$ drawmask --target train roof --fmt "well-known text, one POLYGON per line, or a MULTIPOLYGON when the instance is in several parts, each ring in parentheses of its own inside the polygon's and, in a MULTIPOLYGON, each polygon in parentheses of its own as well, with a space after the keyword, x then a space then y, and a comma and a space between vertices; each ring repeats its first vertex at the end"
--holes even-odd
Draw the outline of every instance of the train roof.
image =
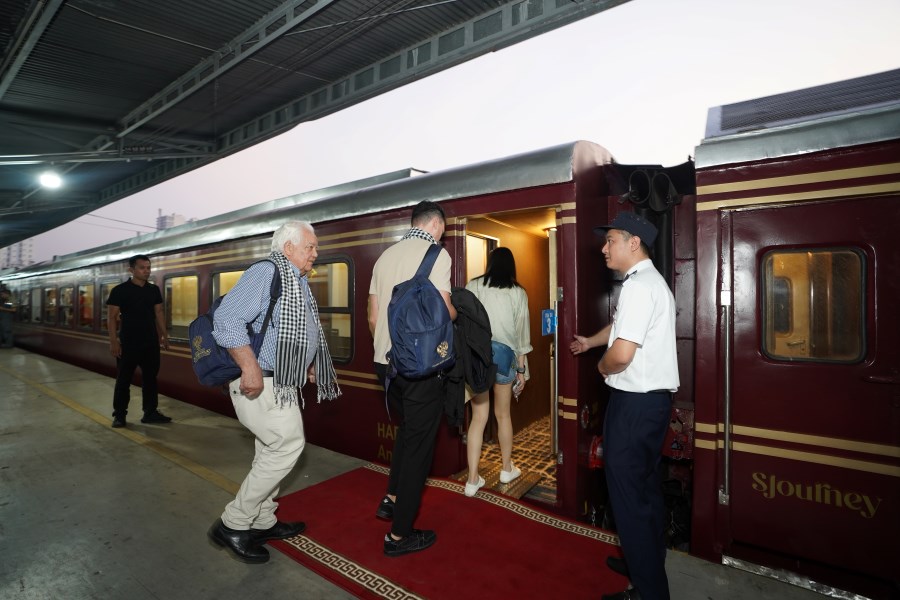
POLYGON ((431 173, 409 169, 290 196, 99 247, 63 256, 4 275, 1 279, 12 280, 39 274, 51 274, 108 262, 123 261, 136 254, 156 255, 190 247, 199 247, 221 242, 271 233, 288 220, 305 220, 315 224, 367 214, 412 206, 422 200, 440 201, 573 181, 579 169, 613 162, 611 154, 601 146, 586 141, 578 141, 513 156, 431 173))
POLYGON ((900 139, 900 69, 747 101, 711 108, 708 114, 706 137, 695 152, 696 166, 700 168, 808 153, 840 147, 900 139))

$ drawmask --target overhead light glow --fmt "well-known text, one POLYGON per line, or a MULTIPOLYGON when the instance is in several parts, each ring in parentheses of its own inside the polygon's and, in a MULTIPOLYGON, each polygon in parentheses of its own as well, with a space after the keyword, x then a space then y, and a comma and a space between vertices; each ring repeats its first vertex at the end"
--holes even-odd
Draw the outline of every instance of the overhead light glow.
POLYGON ((48 171, 41 174, 39 180, 42 186, 47 188, 54 189, 58 188, 62 185, 62 181, 60 177, 56 173, 51 171, 48 171))

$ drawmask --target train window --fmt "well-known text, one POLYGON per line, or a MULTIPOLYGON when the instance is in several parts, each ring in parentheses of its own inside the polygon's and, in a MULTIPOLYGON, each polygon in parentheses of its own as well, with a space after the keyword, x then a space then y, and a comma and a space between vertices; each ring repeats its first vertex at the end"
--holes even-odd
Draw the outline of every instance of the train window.
POLYGON ((352 313, 350 301, 353 295, 349 261, 335 261, 326 263, 316 263, 309 277, 309 286, 318 306, 321 324, 332 358, 337 361, 349 361, 352 355, 352 313))
MULTIPOLYGON (((116 282, 105 283, 101 285, 101 296, 104 308, 106 307, 106 303, 113 288, 119 284, 117 280, 116 282)), ((101 331, 108 332, 108 308, 101 311, 100 319, 101 331)), ((119 328, 116 324, 116 330, 119 328)))
POLYGON ((231 290, 243 273, 243 271, 232 271, 228 272, 217 273, 213 275, 213 297, 214 299, 226 294, 227 292, 231 290))
POLYGON ((18 321, 27 322, 30 320, 31 310, 31 304, 30 300, 31 296, 29 290, 21 290, 19 297, 19 304, 18 321))
POLYGON ((59 289, 59 324, 65 327, 71 328, 74 322, 73 305, 73 301, 74 287, 64 287, 59 289))
POLYGON ((42 320, 42 289, 36 288, 31 290, 31 300, 30 305, 31 309, 30 314, 30 321, 33 323, 40 323, 42 320))
POLYGON ((188 326, 198 315, 198 302, 199 296, 197 275, 168 277, 165 282, 165 302, 164 306, 166 318, 166 328, 171 339, 188 340, 188 326))
POLYGON ((94 324, 94 284, 83 284, 78 286, 78 305, 77 309, 78 319, 78 327, 84 329, 92 329, 94 324))
POLYGON ((763 349, 768 356, 781 360, 802 360, 840 362, 857 362, 862 359, 865 347, 864 330, 865 317, 864 288, 865 258, 862 252, 849 248, 817 249, 768 252, 763 258, 761 295, 763 319, 763 349))
POLYGON ((44 288, 44 313, 43 322, 46 324, 56 324, 57 320, 57 292, 56 288, 44 288))

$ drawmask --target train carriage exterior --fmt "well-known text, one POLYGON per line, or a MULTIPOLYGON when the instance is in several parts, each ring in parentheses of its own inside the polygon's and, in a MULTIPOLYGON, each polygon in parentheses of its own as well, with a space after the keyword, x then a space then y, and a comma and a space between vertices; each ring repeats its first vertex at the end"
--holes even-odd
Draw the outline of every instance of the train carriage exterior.
MULTIPOLYGON (((389 463, 396 428, 385 411, 384 394, 375 377, 365 308, 371 271, 378 256, 408 230, 409 208, 423 198, 441 202, 449 218, 443 243, 453 259, 452 283, 459 286, 483 271, 486 254, 498 244, 513 249, 520 280, 528 292, 534 350, 527 359, 531 381, 513 413, 515 431, 547 419, 557 479, 555 495, 536 501, 548 510, 594 522, 603 508, 599 445, 607 392, 594 367, 599 356, 572 357, 566 349, 573 333, 591 334, 611 320, 622 282, 602 265, 600 238, 591 231, 621 211, 638 211, 660 227, 653 259, 676 293, 680 388, 675 397, 671 431, 665 446, 667 476, 683 485, 692 502, 690 552, 752 570, 801 574, 817 582, 878 598, 898 597, 900 466, 900 354, 897 350, 900 248, 895 230, 900 220, 900 71, 713 110, 696 162, 673 168, 617 164, 604 148, 584 141, 439 173, 402 172, 299 195, 66 257, 1 277, 19 304, 16 345, 113 375, 103 303, 110 287, 125 278, 126 258, 141 252, 153 259, 153 280, 163 289, 172 348, 163 353, 160 392, 230 415, 228 397, 195 383, 186 324, 233 284, 244 267, 267 254, 272 231, 288 219, 313 221, 321 248, 311 281, 344 396, 323 404, 307 401, 304 416, 309 442, 376 462, 389 463), (542 310, 556 309, 556 331, 543 335, 542 310)), ((445 477, 465 469, 464 430, 443 426, 439 434, 432 474, 445 477)))

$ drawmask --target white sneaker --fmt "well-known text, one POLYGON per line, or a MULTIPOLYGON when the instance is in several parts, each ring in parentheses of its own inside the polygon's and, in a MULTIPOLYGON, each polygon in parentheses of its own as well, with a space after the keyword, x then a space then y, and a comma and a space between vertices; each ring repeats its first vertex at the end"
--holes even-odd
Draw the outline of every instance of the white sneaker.
POLYGON ((499 479, 501 483, 506 484, 510 483, 521 475, 521 471, 514 465, 512 465, 512 469, 509 471, 500 470, 499 479))
POLYGON ((465 485, 465 496, 470 497, 474 496, 478 491, 482 487, 485 485, 485 481, 480 475, 477 484, 472 484, 467 482, 465 485))

